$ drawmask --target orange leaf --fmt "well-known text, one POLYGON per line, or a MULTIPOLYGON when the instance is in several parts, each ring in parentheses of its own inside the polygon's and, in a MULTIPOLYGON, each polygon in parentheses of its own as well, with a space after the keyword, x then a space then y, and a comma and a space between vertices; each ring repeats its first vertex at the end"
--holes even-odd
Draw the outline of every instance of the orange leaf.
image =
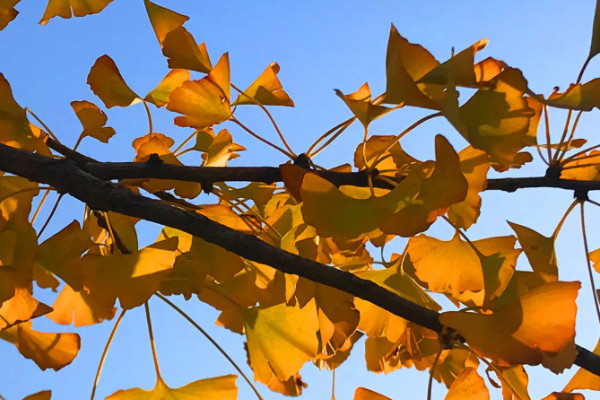
POLYGON ((87 81, 93 91, 104 103, 108 109, 114 106, 126 107, 140 101, 139 96, 132 91, 125 82, 113 60, 108 55, 104 55, 97 59, 95 63, 92 67, 88 76, 87 81))
POLYGON ((149 18, 158 40, 162 47, 164 39, 169 32, 182 26, 189 18, 189 17, 180 14, 171 10, 158 5, 148 0, 144 0, 145 7, 149 18))
POLYGON ((458 377, 454 381, 450 387, 445 399, 446 400, 461 400, 465 399, 474 400, 489 400, 490 398, 489 392, 484 381, 477 373, 476 369, 469 367, 464 369, 458 377))
POLYGON ((0 30, 4 29, 13 19, 15 19, 19 12, 13 7, 21 0, 8 0, 0 4, 0 30))
POLYGON ((386 65, 387 88, 384 103, 402 104, 433 109, 440 109, 439 101, 443 98, 444 94, 442 86, 422 83, 415 83, 439 64, 431 54, 420 45, 409 43, 404 37, 400 36, 396 29, 392 24, 387 48, 386 65))
POLYGON ((65 285, 52 306, 53 311, 45 316, 58 324, 69 325, 72 323, 77 327, 90 325, 99 323, 105 320, 109 320, 114 317, 116 310, 113 306, 113 302, 109 301, 103 303, 101 299, 89 294, 85 290, 79 291, 75 291, 70 285, 65 285))
POLYGON ((558 269, 554 245, 554 237, 546 237, 531 229, 514 223, 508 222, 517 235, 519 241, 531 265, 534 272, 552 275, 558 279, 558 269))
POLYGON ((40 19, 40 24, 44 25, 48 23, 49 19, 58 16, 65 18, 71 18, 72 15, 79 17, 97 13, 103 10, 112 0, 49 0, 47 7, 41 20, 40 19))
POLYGON ((174 90, 171 94, 167 107, 170 111, 174 111, 186 115, 175 118, 175 124, 179 126, 188 126, 202 129, 225 121, 231 114, 230 102, 229 59, 227 52, 222 57, 214 68, 210 71, 206 77, 200 80, 184 82, 182 86, 174 90))
POLYGON ((562 93, 553 93, 548 99, 546 103, 554 107, 570 109, 575 110, 590 111, 595 107, 600 109, 600 97, 598 93, 600 89, 600 77, 583 84, 572 84, 562 93))
POLYGON ((553 392, 547 396, 540 400, 585 400, 585 398, 582 394, 578 393, 553 392))
POLYGON ((237 400, 238 389, 235 383, 237 375, 228 375, 218 377, 198 380, 178 388, 170 388, 159 378, 154 389, 149 391, 138 388, 124 390, 120 390, 107 397, 106 400, 175 400, 237 400))
POLYGON ((47 305, 36 300, 26 288, 16 287, 14 292, 14 296, 1 304, 0 311, 0 331, 15 325, 46 314, 53 310, 47 305))
POLYGON ((441 323, 457 330, 467 341, 470 347, 483 356, 491 358, 498 365, 526 364, 536 365, 543 361, 542 351, 551 355, 558 353, 574 336, 576 308, 575 299, 580 286, 580 282, 553 282, 544 284, 523 295, 508 306, 495 310, 490 314, 459 312, 446 312, 439 317, 441 323))
MULTIPOLYGON (((169 68, 182 68, 207 73, 211 70, 212 67, 205 43, 198 45, 192 35, 183 27, 179 27, 169 32, 162 43, 164 56, 168 57, 168 64, 169 68)), ((229 74, 228 66, 227 64, 227 74, 229 74)), ((229 93, 227 97, 229 100, 229 93)))
POLYGON ((105 113, 92 103, 87 101, 74 101, 70 103, 74 110, 84 129, 81 135, 82 137, 89 136, 93 137, 105 143, 115 134, 115 130, 112 128, 103 126, 107 123, 107 117, 105 113))
POLYGON ((279 65, 273 61, 261 74, 243 93, 238 96, 236 103, 241 105, 246 104, 256 104, 252 99, 263 105, 284 106, 291 106, 295 105, 284 90, 277 76, 280 69, 279 65))
POLYGON ((386 396, 380 394, 371 390, 367 389, 363 387, 358 387, 355 392, 353 400, 392 400, 392 399, 386 396))
POLYGON ((50 390, 46 390, 28 396, 22 399, 23 400, 50 400, 51 398, 51 392, 50 390))
POLYGON ((363 125, 366 127, 374 120, 393 110, 383 106, 373 104, 371 100, 371 95, 370 88, 366 82, 359 90, 353 93, 345 95, 340 91, 336 89, 336 93, 346 104, 363 125))
POLYGON ((77 355, 81 345, 79 335, 74 333, 46 333, 33 330, 30 323, 23 323, 11 328, 8 330, 0 333, 0 338, 10 341, 16 346, 24 357, 31 359, 43 370, 51 368, 57 371, 72 362, 77 355))
POLYGON ((157 107, 161 107, 168 103, 171 92, 182 85, 182 84, 190 79, 190 72, 184 69, 173 69, 166 75, 156 88, 146 95, 145 100, 152 103, 157 107))

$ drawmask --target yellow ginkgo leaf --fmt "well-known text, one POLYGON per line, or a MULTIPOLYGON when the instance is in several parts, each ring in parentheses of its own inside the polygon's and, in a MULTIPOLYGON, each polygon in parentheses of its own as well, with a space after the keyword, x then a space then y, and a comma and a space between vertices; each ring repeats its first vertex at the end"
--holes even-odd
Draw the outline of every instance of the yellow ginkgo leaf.
POLYGON ((392 400, 392 399, 386 396, 380 394, 369 389, 362 387, 358 387, 355 392, 353 399, 354 400, 392 400))
POLYGON ((590 111, 595 107, 600 109, 600 96, 598 93, 600 89, 600 78, 597 78, 583 84, 572 84, 562 93, 555 93, 550 96, 547 101, 548 104, 554 107, 565 108, 575 110, 590 111))
POLYGON ((440 317, 441 323, 458 331, 466 340, 470 347, 483 356, 491 358, 493 362, 499 365, 530 364, 536 365, 542 362, 543 353, 558 354, 575 335, 576 297, 580 286, 580 282, 550 282, 542 285, 521 296, 507 306, 494 310, 492 314, 486 314, 463 312, 445 312, 440 317))
POLYGON ((203 129, 222 122, 226 120, 231 114, 230 101, 230 83, 229 58, 226 52, 208 75, 200 80, 184 82, 182 86, 176 89, 172 92, 167 105, 167 109, 185 115, 175 118, 175 124, 179 126, 189 126, 199 129, 203 129))
POLYGON ((576 393, 575 393, 553 392, 547 396, 540 400, 585 400, 584 394, 576 393))
POLYGON ((514 230, 534 272, 552 275, 558 279, 558 269, 556 256, 554 246, 554 237, 546 237, 531 229, 511 222, 509 222, 510 227, 514 230))
POLYGON ((17 176, 0 176, 0 199, 4 199, 0 204, 0 229, 4 229, 5 226, 13 225, 16 223, 28 223, 28 216, 31 210, 31 203, 34 197, 39 195, 38 184, 17 176))
MULTIPOLYGON (((515 365, 517 366, 505 367, 495 366, 494 371, 499 378, 502 386, 502 395, 504 400, 531 400, 531 399, 528 393, 528 387, 529 379, 527 373, 522 365, 515 365)), ((493 369, 490 367, 485 371, 489 373, 493 369)))
POLYGON ((393 109, 375 104, 371 101, 371 94, 370 89, 367 83, 366 83, 355 92, 347 95, 345 95, 340 91, 336 89, 336 94, 341 98, 363 125, 366 127, 374 120, 391 111, 393 109))
POLYGON ((291 307, 281 304, 272 307, 261 309, 253 308, 242 311, 247 340, 247 348, 250 364, 254 372, 255 379, 266 384, 271 380, 274 374, 280 381, 285 381, 296 374, 301 368, 305 362, 311 359, 317 354, 318 348, 317 332, 319 325, 315 304, 312 300, 302 308, 298 306, 291 307))
POLYGON ((71 18, 71 16, 80 17, 92 14, 98 13, 104 9, 112 0, 49 0, 45 11, 39 24, 46 25, 50 19, 57 16, 64 18, 71 18))
POLYGON ((11 21, 15 19, 19 12, 13 7, 21 0, 6 0, 0 4, 0 30, 4 29, 11 21))
POLYGON ((51 368, 57 371, 71 363, 77 355, 81 345, 79 335, 74 333, 48 333, 36 331, 31 328, 31 322, 20 324, 0 333, 0 338, 12 342, 23 356, 32 360, 43 370, 51 368))
POLYGON ((138 388, 124 390, 120 390, 107 397, 106 400, 208 400, 237 400, 238 389, 235 383, 237 375, 227 375, 218 377, 198 380, 178 388, 170 388, 159 378, 153 390, 145 390, 138 388))
MULTIPOLYGON (((164 56, 168 57, 168 64, 169 68, 179 68, 192 70, 207 73, 211 70, 212 67, 205 43, 198 45, 192 35, 183 27, 179 27, 169 32, 162 43, 164 56)), ((227 75, 229 72, 227 64, 227 75)))
POLYGON ((71 105, 75 112, 83 127, 83 132, 81 133, 81 137, 90 136, 105 143, 115 134, 115 130, 113 128, 104 126, 107 121, 107 117, 105 113, 92 103, 87 101, 72 101, 71 105))
POLYGON ((113 60, 108 55, 104 55, 97 59, 95 63, 92 67, 88 76, 87 81, 93 91, 104 103, 108 109, 114 106, 127 107, 141 100, 137 94, 131 90, 125 82, 113 60))
POLYGON ((235 103, 240 105, 247 104, 254 104, 257 102, 263 105, 284 106, 293 106, 294 104, 288 95, 284 90, 277 76, 280 69, 279 65, 273 61, 261 74, 243 93, 239 95, 235 103))
POLYGON ((23 400, 50 400, 51 398, 51 392, 50 390, 46 390, 28 396, 22 399, 23 400))
POLYGON ((84 290, 76 291, 68 285, 65 285, 52 306, 53 311, 45 316, 58 324, 69 325, 73 323, 76 327, 92 325, 103 321, 112 319, 115 315, 116 309, 113 305, 114 302, 110 301, 102 303, 103 300, 89 294, 84 290))
POLYGON ((26 112, 24 108, 20 107, 13 97, 11 88, 8 82, 0 72, 0 143, 17 148, 21 148, 25 150, 32 151, 38 146, 37 139, 33 134, 26 116, 26 112))
POLYGON ((423 83, 415 83, 440 64, 426 49, 419 45, 410 43, 398 33, 396 29, 392 24, 388 43, 386 61, 386 74, 387 80, 386 93, 384 103, 402 104, 433 109, 440 109, 440 103, 444 96, 443 87, 439 85, 434 85, 423 83))
POLYGON ((190 79, 190 74, 188 70, 182 69, 173 69, 166 75, 156 88, 146 95, 145 100, 152 103, 158 107, 161 107, 168 103, 170 94, 177 88, 190 79))
POLYGON ((169 32, 182 26, 189 18, 189 17, 180 14, 171 10, 158 5, 148 0, 144 0, 147 13, 153 28, 159 42, 162 46, 164 39, 169 32))
POLYGON ((1 304, 0 311, 0 331, 15 325, 46 314, 52 311, 50 307, 34 298, 28 289, 21 287, 15 287, 14 296, 1 304))
POLYGON ((446 400, 461 400, 465 399, 474 400, 489 400, 490 398, 489 392, 484 381, 477 373, 476 369, 468 367, 464 369, 458 377, 454 381, 450 387, 445 399, 446 400))
POLYGON ((144 303, 158 290, 160 283, 169 273, 174 263, 177 244, 177 238, 172 238, 154 244, 131 254, 114 253, 108 256, 103 256, 92 254, 88 254, 82 258, 82 269, 84 277, 84 284, 92 296, 96 297, 102 304, 113 304, 117 297, 122 308, 127 309, 136 307, 144 303))

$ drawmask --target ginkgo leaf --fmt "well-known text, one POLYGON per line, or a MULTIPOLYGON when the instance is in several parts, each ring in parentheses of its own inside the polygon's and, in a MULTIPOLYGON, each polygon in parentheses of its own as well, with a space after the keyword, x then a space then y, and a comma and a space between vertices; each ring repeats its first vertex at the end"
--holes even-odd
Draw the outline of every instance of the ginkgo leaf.
POLYGON ((71 18, 71 16, 80 17, 101 12, 107 5, 114 0, 49 0, 45 11, 39 24, 46 25, 50 19, 57 16, 64 18, 71 18))
POLYGON ((402 104, 433 109, 440 109, 440 101, 444 96, 443 87, 424 83, 415 83, 440 63, 425 49, 419 45, 410 43, 398 33, 396 29, 392 24, 388 43, 386 61, 386 71, 387 83, 384 103, 402 104))
MULTIPOLYGON (((563 390, 565 392, 571 392, 578 389, 587 389, 591 390, 600 391, 600 377, 594 373, 590 372, 583 368, 579 368, 575 374, 567 384, 563 390)), ((600 340, 594 348, 593 353, 600 356, 600 340)))
POLYGON ((575 299, 580 286, 580 282, 554 282, 544 284, 522 296, 508 306, 494 310, 492 314, 485 314, 461 312, 445 312, 440 317, 440 323, 457 330, 466 339, 469 346, 483 356, 491 358, 493 362, 499 365, 527 364, 536 365, 542 362, 543 357, 542 352, 556 354, 574 337, 576 308, 575 299))
MULTIPOLYGON (((495 366, 494 371, 499 378, 502 385, 502 395, 504 400, 531 400, 527 390, 529 379, 527 373, 522 365, 517 365, 510 367, 503 367, 495 366)), ((490 372, 491 367, 486 371, 490 372)))
POLYGON ((161 107, 168 103, 171 92, 182 85, 182 84, 190 79, 190 74, 188 70, 184 69, 173 69, 166 75, 156 88, 146 95, 145 100, 152 103, 157 107, 161 107))
POLYGON ((374 104, 371 100, 371 92, 367 83, 366 83, 355 92, 347 95, 345 95, 340 91, 336 89, 336 94, 341 98, 363 125, 366 127, 374 120, 393 110, 390 108, 374 104))
POLYGON ((175 118, 175 124, 179 126, 189 126, 198 129, 202 129, 225 121, 231 114, 230 101, 229 58, 226 52, 208 75, 200 80, 184 82, 182 86, 176 89, 172 92, 167 105, 167 109, 176 112, 186 115, 175 118))
POLYGON ((45 241, 39 247, 36 256, 36 262, 59 277, 75 290, 83 290, 83 277, 81 267, 81 255, 90 247, 92 243, 88 236, 81 228, 78 221, 74 221, 45 241))
POLYGON ((113 60, 107 55, 103 55, 97 59, 95 63, 92 67, 88 76, 87 81, 93 91, 103 102, 108 109, 114 106, 127 107, 141 100, 137 94, 131 90, 125 82, 113 60))
POLYGON ((202 166, 226 166, 226 165, 233 153, 232 149, 233 143, 233 138, 227 129, 223 129, 216 135, 209 145, 206 153, 203 157, 204 161, 202 166))
POLYGON ((107 121, 107 117, 105 113, 92 103, 87 101, 72 101, 71 105, 83 127, 83 132, 81 133, 81 137, 89 136, 106 143, 115 134, 115 130, 113 128, 104 126, 107 121))
POLYGON ((511 222, 508 222, 517 235, 519 241, 527 257, 534 272, 552 275, 558 279, 558 269, 556 256, 554 248, 554 237, 546 237, 531 229, 511 222))
POLYGON ((89 289, 91 295, 97 298, 102 304, 112 304, 118 298, 122 308, 127 309, 136 307, 144 303, 158 290, 160 283, 169 273, 173 265, 175 258, 174 252, 177 246, 177 238, 172 238, 154 244, 131 254, 125 254, 115 253, 108 256, 89 254, 85 255, 82 260, 82 269, 84 276, 84 286, 89 289))
POLYGON ((535 132, 539 118, 537 109, 531 106, 524 94, 527 90, 527 83, 518 69, 506 68, 492 80, 493 87, 484 87, 480 89, 463 105, 459 107, 458 102, 458 93, 452 84, 447 85, 446 99, 442 111, 446 117, 458 131, 473 147, 486 151, 491 157, 493 161, 503 165, 509 164, 523 147, 536 144, 535 136, 531 136, 530 132, 535 132))
POLYGON ((279 65, 273 61, 250 86, 239 95, 235 103, 240 105, 247 104, 254 104, 257 102, 263 105, 282 106, 294 106, 293 102, 283 88, 277 76, 280 69, 279 65))
POLYGON ((460 163, 461 170, 467 181, 468 187, 467 194, 464 201, 457 203, 451 205, 448 210, 448 218, 459 228, 467 229, 476 222, 480 214, 481 200, 479 193, 486 189, 487 183, 487 176, 490 166, 489 158, 485 152, 478 150, 469 146, 459 153, 460 163))
POLYGON ((417 166, 423 163, 422 162, 407 154, 402 148, 396 136, 371 135, 366 142, 364 147, 361 142, 357 147, 354 154, 354 165, 360 170, 364 169, 374 163, 377 158, 379 158, 377 166, 378 171, 382 171, 381 174, 393 176, 397 174, 402 175, 406 175, 417 166), (397 170, 393 172, 382 172, 386 170, 397 170), (365 159, 367 163, 365 166, 365 159))
MULTIPOLYGON (((179 68, 192 70, 207 73, 211 71, 212 67, 205 43, 198 45, 192 35, 183 27, 179 27, 169 32, 164 39, 162 43, 164 56, 168 57, 168 64, 169 68, 179 68)), ((229 100, 229 88, 227 84, 227 97, 229 100)), ((227 64, 227 79, 228 81, 229 67, 227 64)), ((222 87, 224 91, 226 88, 222 87)))
POLYGON ((408 246, 411 261, 415 269, 416 276, 422 281, 427 283, 430 290, 434 292, 449 293, 457 295, 466 291, 477 292, 484 289, 484 276, 480 258, 472 244, 463 240, 457 232, 450 241, 443 241, 424 235, 415 236, 409 239, 408 246))
POLYGON ((597 2, 596 5, 593 26, 591 42, 590 51, 588 57, 588 61, 600 52, 600 3, 597 2))
POLYGON ((355 392, 353 399, 354 400, 392 400, 392 399, 386 396, 380 394, 369 389, 362 387, 358 387, 355 392))
POLYGON ((444 400, 461 400, 465 399, 474 400, 489 400, 490 398, 489 392, 484 381, 477 373, 476 369, 468 367, 464 369, 451 385, 447 394, 444 400))
POLYGON ((228 251, 221 247, 206 241, 198 237, 193 237, 190 256, 195 260, 194 267, 197 271, 201 271, 209 274, 215 279, 220 282, 224 282, 230 279, 244 267, 244 260, 238 255, 228 251))
POLYGON ((317 354, 318 348, 317 331, 319 327, 315 304, 312 300, 302 308, 298 306, 289 307, 284 304, 262 309, 253 308, 242 311, 247 339, 247 349, 250 363, 255 375, 255 379, 267 384, 274 374, 279 380, 284 381, 295 375, 306 361, 310 360, 317 354))
POLYGON ((0 179, 0 199, 4 199, 0 203, 0 229, 4 229, 7 225, 12 225, 16 223, 28 223, 28 216, 31 210, 31 203, 34 197, 39 195, 38 184, 21 177, 13 176, 2 176, 0 179))
MULTIPOLYGON (((0 307, 4 301, 8 300, 13 297, 15 293, 16 279, 16 273, 14 269, 8 266, 4 265, 0 265, 0 307)), ((2 247, 2 242, 3 236, 0 232, 0 247, 2 247)))
POLYGON ((58 324, 69 325, 73 323, 76 327, 92 325, 103 321, 112 319, 115 315, 116 309, 113 305, 114 301, 106 301, 103 304, 102 299, 89 294, 85 290, 75 291, 70 285, 65 285, 52 306, 53 311, 45 316, 58 324))
POLYGON ((600 78, 597 78, 583 84, 572 84, 562 93, 553 93, 548 99, 546 103, 554 107, 565 108, 575 110, 590 111, 595 107, 600 109, 600 97, 598 94, 598 90, 600 90, 600 78))
POLYGON ((237 400, 238 389, 235 383, 237 375, 227 375, 218 377, 198 380, 178 388, 170 388, 159 378, 153 390, 146 390, 138 388, 124 390, 120 390, 107 397, 106 400, 197 400, 237 400))
POLYGON ((15 19, 19 12, 13 7, 21 0, 6 0, 0 4, 0 30, 4 29, 11 21, 15 19))
POLYGON ((162 45, 165 38, 168 33, 182 26, 189 18, 189 17, 183 15, 158 5, 148 0, 144 0, 144 4, 149 18, 155 33, 160 44, 162 45))
POLYGON ((2 303, 0 310, 0 331, 12 326, 49 313, 53 310, 45 304, 40 302, 32 296, 28 289, 21 287, 16 287, 12 298, 2 303))
MULTIPOLYGON (((448 77, 452 77, 454 83, 458 86, 476 87, 478 82, 476 78, 474 64, 474 57, 476 53, 484 48, 488 44, 488 39, 482 39, 471 46, 455 55, 447 61, 437 66, 420 79, 418 83, 432 83, 444 85, 448 82, 448 77)), ((492 75, 483 69, 489 65, 494 71, 496 69, 494 64, 482 64, 478 66, 480 78, 492 75)))
POLYGON ((540 400, 585 400, 584 394, 576 393, 575 393, 553 392, 547 396, 540 400))
POLYGON ((0 73, 0 143, 25 150, 32 151, 38 146, 37 139, 30 128, 29 122, 26 116, 26 112, 24 108, 20 107, 13 97, 11 88, 4 75, 0 73))
POLYGON ((49 390, 45 390, 25 397, 21 400, 50 400, 51 398, 51 391, 49 390))
POLYGON ((77 355, 81 345, 81 341, 79 335, 74 333, 50 333, 40 332, 32 329, 30 323, 22 323, 7 330, 0 333, 0 338, 9 341, 15 345, 23 356, 34 361, 40 369, 45 370, 51 368, 57 371, 71 363, 77 355))

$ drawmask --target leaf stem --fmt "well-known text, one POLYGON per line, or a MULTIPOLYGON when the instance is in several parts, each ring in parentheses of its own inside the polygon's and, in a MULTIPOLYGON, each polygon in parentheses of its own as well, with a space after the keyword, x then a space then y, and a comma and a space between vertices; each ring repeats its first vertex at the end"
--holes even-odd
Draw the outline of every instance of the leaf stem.
POLYGON ((25 111, 30 113, 43 127, 46 131, 55 141, 60 143, 60 142, 56 136, 51 130, 29 107, 27 107, 26 106, 25 111))
POLYGON ((561 149, 559 150, 561 154, 557 156, 557 161, 560 161, 565 155, 573 139, 575 131, 576 131, 580 118, 583 114, 583 111, 579 111, 576 117, 572 127, 571 132, 565 146, 561 149))
POLYGON ((580 202, 581 216, 581 222, 583 241, 586 258, 587 267, 591 286, 593 293, 593 298, 596 311, 599 322, 600 322, 600 306, 598 302, 598 296, 595 285, 592 268, 591 262, 589 256, 589 251, 585 224, 584 201, 580 202))
POLYGON ((335 389, 336 375, 336 371, 335 367, 332 371, 332 387, 331 400, 335 400, 335 389))
POLYGON ((574 208, 578 202, 579 201, 575 200, 570 205, 566 211, 557 225, 554 231, 552 236, 554 240, 555 241, 561 229, 563 224, 565 221, 567 217, 574 208))
POLYGON ((193 138, 195 137, 198 131, 199 130, 195 130, 192 134, 187 137, 184 141, 173 150, 173 154, 175 155, 181 148, 193 138))
POLYGON ((148 105, 146 101, 142 101, 142 102, 146 111, 148 122, 149 128, 149 134, 151 134, 154 132, 153 127, 153 123, 152 119, 151 112, 148 105))
POLYGON ((427 398, 427 400, 431 400, 432 398, 432 388, 434 372, 435 368, 436 368, 442 352, 444 350, 444 346, 440 343, 440 348, 436 355, 431 368, 430 371, 428 383, 427 398))
MULTIPOLYGON (((544 114, 545 128, 545 129, 547 148, 548 163, 552 163, 551 145, 550 132, 549 118, 547 106, 545 104, 543 107, 544 114)), ((561 141, 563 140, 562 138, 561 141)))
POLYGON ((30 222, 32 224, 34 223, 46 199, 49 194, 50 190, 46 188, 45 192, 37 206, 33 216, 30 222))
POLYGON ((49 215, 44 224, 40 230, 37 235, 38 240, 39 239, 44 231, 47 227, 54 215, 57 210, 58 206, 64 195, 64 193, 61 193, 57 199, 49 215))
POLYGON ((157 376, 157 380, 162 380, 156 351, 154 338, 153 333, 151 320, 149 307, 148 302, 144 302, 147 323, 150 342, 153 358, 155 369, 157 376))
POLYGON ((330 135, 345 125, 352 122, 357 119, 355 118, 357 117, 352 117, 347 120, 340 123, 330 129, 324 133, 310 146, 306 152, 307 155, 309 156, 313 155, 312 150, 322 141, 330 135))
POLYGON ((103 366, 109 349, 113 339, 120 324, 120 323, 127 310, 123 309, 120 314, 116 321, 114 326, 109 336, 101 357, 97 370, 96 376, 95 377, 91 394, 90 400, 94 399, 97 387, 103 366))
POLYGON ((247 132, 252 136, 273 148, 279 151, 288 157, 293 160, 295 159, 295 156, 282 148, 263 138, 246 126, 236 118, 232 115, 230 118, 231 121, 235 123, 247 132))
POLYGON ((240 374, 243 378, 249 385, 256 395, 258 399, 263 400, 256 388, 249 379, 235 362, 217 342, 198 324, 186 313, 176 305, 166 298, 157 292, 156 295, 157 297, 162 300, 166 303, 181 315, 201 333, 206 339, 210 341, 213 346, 221 353, 240 374))
POLYGON ((313 152, 311 153, 307 152, 306 154, 310 157, 313 157, 320 153, 323 150, 341 135, 354 121, 354 119, 350 119, 343 123, 339 129, 334 133, 332 137, 327 140, 323 145, 313 152))

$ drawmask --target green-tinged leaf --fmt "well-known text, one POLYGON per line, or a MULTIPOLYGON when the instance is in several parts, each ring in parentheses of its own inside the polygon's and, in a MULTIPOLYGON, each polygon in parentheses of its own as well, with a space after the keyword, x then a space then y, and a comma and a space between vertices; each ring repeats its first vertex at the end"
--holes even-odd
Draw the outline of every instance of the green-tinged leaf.
POLYGON ((345 95, 340 91, 336 89, 336 94, 341 98, 363 125, 366 127, 374 120, 393 110, 383 106, 373 104, 371 100, 371 90, 366 82, 359 90, 351 94, 345 95))
POLYGON ((564 108, 576 110, 590 111, 595 107, 600 109, 600 78, 597 78, 583 84, 572 84, 562 93, 555 93, 550 96, 547 101, 548 104, 554 107, 564 108))
POLYGON ((104 55, 97 59, 95 63, 92 67, 88 76, 87 81, 93 91, 104 103, 108 109, 114 106, 127 107, 141 100, 137 94, 131 90, 124 80, 113 60, 108 55, 104 55))
POLYGON ((146 95, 145 100, 152 103, 157 107, 161 107, 168 103, 170 95, 174 90, 190 79, 190 74, 188 70, 182 69, 173 69, 166 75, 156 88, 146 95))

